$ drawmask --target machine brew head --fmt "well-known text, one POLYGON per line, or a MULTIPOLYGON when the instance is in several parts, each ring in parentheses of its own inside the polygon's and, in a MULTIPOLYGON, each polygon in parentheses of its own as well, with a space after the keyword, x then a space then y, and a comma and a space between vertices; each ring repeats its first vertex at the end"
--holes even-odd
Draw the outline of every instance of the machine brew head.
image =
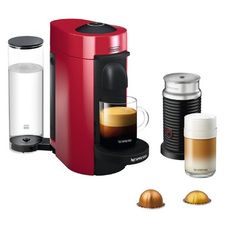
POLYGON ((173 74, 169 74, 164 77, 165 85, 163 92, 163 136, 164 140, 161 146, 161 153, 165 156, 169 158, 183 160, 184 158, 184 136, 183 132, 184 126, 184 116, 191 113, 197 113, 201 112, 201 91, 199 87, 200 76, 195 74, 185 73, 175 73, 173 74))

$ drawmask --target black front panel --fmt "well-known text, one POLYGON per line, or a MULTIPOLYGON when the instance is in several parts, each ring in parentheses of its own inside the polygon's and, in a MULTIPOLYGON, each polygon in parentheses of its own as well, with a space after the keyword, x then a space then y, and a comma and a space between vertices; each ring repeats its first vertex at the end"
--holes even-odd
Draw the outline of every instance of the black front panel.
POLYGON ((126 91, 128 84, 126 69, 126 60, 129 55, 129 52, 125 52, 116 54, 108 55, 95 56, 94 61, 94 126, 95 148, 95 174, 98 175, 114 173, 123 169, 126 164, 122 163, 115 163, 111 161, 107 161, 105 158, 106 155, 104 153, 110 154, 111 150, 106 151, 101 153, 96 151, 101 147, 100 143, 99 120, 99 101, 111 103, 113 102, 120 103, 126 102, 126 91))
POLYGON ((53 140, 55 140, 55 57, 53 53, 51 53, 50 56, 50 138, 53 140))
POLYGON ((126 65, 126 59, 128 55, 129 57, 129 52, 125 52, 116 54, 108 55, 95 56, 94 65, 94 119, 95 144, 99 143, 100 139, 99 130, 99 101, 108 102, 126 102, 126 91, 128 84, 127 80, 126 65))

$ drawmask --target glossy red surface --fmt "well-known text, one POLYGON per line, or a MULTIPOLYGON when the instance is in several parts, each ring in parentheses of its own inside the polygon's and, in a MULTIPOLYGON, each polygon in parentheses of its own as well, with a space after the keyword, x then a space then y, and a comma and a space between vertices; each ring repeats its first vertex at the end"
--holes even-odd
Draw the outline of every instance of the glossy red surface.
POLYGON ((64 53, 71 56, 76 57, 88 59, 94 59, 94 55, 103 55, 122 52, 127 50, 127 36, 126 29, 118 26, 113 26, 117 29, 115 32, 103 34, 94 34, 80 33, 75 30, 80 26, 92 22, 92 21, 76 19, 64 19, 60 20, 56 20, 51 22, 51 43, 51 50, 55 51, 59 50, 64 53))
POLYGON ((56 131, 55 148, 57 157, 71 170, 84 174, 93 175, 94 173, 94 119, 93 121, 94 113, 93 91, 94 87, 93 78, 93 60, 86 60, 78 58, 68 57, 60 53, 55 53, 56 59, 56 131))

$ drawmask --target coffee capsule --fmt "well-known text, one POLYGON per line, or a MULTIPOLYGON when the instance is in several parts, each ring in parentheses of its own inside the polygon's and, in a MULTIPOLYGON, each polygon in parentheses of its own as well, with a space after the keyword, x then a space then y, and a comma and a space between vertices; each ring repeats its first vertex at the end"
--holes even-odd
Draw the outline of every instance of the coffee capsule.
POLYGON ((159 208, 165 205, 163 202, 163 199, 161 195, 158 191, 151 189, 145 191, 140 195, 139 202, 138 201, 137 205, 144 208, 159 208))
POLYGON ((187 195, 184 199, 183 201, 186 203, 199 205, 201 204, 205 204, 210 202, 211 200, 207 195, 207 194, 201 191, 197 190, 193 191, 188 194, 187 195))

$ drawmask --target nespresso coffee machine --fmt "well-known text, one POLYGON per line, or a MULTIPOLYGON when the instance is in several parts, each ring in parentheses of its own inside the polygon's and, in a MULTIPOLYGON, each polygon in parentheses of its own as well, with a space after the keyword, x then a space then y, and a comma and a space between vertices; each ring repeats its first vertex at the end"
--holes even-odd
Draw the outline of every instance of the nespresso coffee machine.
MULTIPOLYGON (((139 163, 143 161, 148 157, 149 151, 148 143, 138 138, 134 146, 123 149, 114 150, 103 147, 100 143, 99 126, 99 102, 126 102, 126 92, 128 84, 127 75, 127 58, 130 54, 127 50, 127 32, 125 28, 86 20, 74 19, 64 19, 51 22, 50 43, 51 50, 50 57, 50 75, 51 79, 50 104, 50 139, 40 137, 43 135, 29 135, 25 129, 22 136, 19 132, 16 134, 10 134, 10 140, 12 149, 23 152, 39 150, 52 150, 59 159, 70 169, 76 172, 89 175, 101 175, 114 173, 123 169, 126 165, 139 163)), ((16 42, 8 40, 11 48, 19 49, 16 42)), ((13 105, 12 94, 10 90, 10 110, 13 105)), ((24 49, 34 49, 34 46, 31 48, 26 45, 24 49)), ((32 46, 33 42, 27 43, 32 46)), ((10 121, 12 118, 10 113, 10 121)))

